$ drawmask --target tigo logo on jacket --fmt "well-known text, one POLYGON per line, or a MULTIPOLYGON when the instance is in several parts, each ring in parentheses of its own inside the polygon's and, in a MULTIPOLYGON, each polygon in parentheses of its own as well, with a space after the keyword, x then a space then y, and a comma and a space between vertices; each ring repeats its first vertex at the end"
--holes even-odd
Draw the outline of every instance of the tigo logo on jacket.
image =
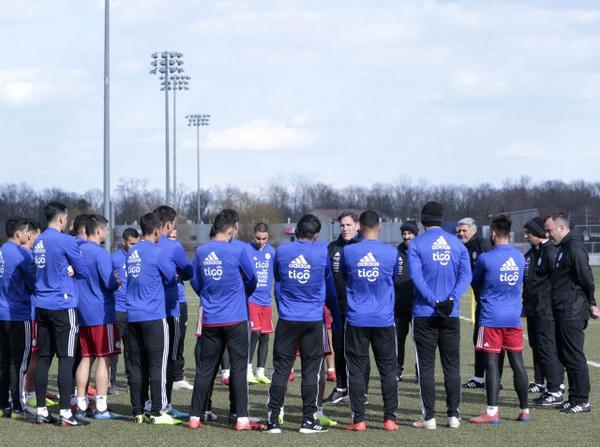
POLYGON ((311 267, 306 260, 303 255, 300 255, 291 262, 290 261, 289 267, 290 269, 288 273, 289 278, 298 280, 299 283, 304 284, 307 282, 310 277, 310 269, 311 267))

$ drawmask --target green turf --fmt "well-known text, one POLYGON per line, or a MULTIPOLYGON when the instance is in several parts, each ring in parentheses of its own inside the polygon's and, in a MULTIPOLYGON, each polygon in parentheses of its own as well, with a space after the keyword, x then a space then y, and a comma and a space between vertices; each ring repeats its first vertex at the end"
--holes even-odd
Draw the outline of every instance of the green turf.
MULTIPOLYGON (((37 426, 29 422, 0 419, 0 445, 19 444, 35 446, 131 445, 210 446, 242 445, 247 446, 304 446, 308 444, 353 445, 463 446, 566 445, 598 445, 596 426, 600 409, 600 368, 590 365, 592 413, 563 416, 551 408, 531 407, 531 423, 516 422, 518 403, 512 382, 512 374, 507 362, 503 378, 504 389, 500 393, 500 424, 482 426, 466 423, 467 418, 481 414, 485 409, 485 394, 483 389, 463 391, 461 409, 463 423, 458 431, 445 427, 445 395, 439 362, 436 370, 437 392, 438 430, 432 431, 412 428, 410 424, 421 417, 418 386, 414 381, 414 353, 409 336, 405 366, 405 380, 399 384, 398 432, 383 431, 382 404, 376 367, 373 362, 369 392, 370 403, 367 407, 367 431, 363 433, 347 432, 343 428, 351 422, 349 409, 346 403, 325 407, 326 415, 340 423, 324 434, 302 435, 297 432, 301 421, 300 379, 292 382, 286 399, 286 414, 281 435, 271 435, 255 432, 237 432, 226 421, 229 406, 227 388, 217 384, 213 395, 214 411, 220 417, 216 422, 206 423, 199 430, 190 430, 187 425, 167 426, 135 425, 130 415, 129 396, 124 390, 123 361, 119 362, 119 384, 121 395, 109 396, 109 405, 113 411, 127 415, 123 421, 92 421, 90 426, 77 428, 61 428, 53 426, 37 426)), ((195 340, 194 333, 198 300, 188 288, 190 318, 186 342, 187 378, 193 380, 194 365, 193 352, 195 340)), ((472 325, 462 320, 461 371, 464 380, 473 373, 472 325)), ((589 360, 600 364, 600 320, 591 320, 586 333, 586 353, 589 360)), ((250 385, 250 413, 265 420, 266 414, 267 384, 250 385)), ((186 411, 190 405, 191 391, 173 391, 173 404, 178 409, 186 411)), ((530 379, 533 373, 530 348, 526 347, 524 356, 530 379)), ((469 316, 470 299, 466 294, 461 301, 461 315, 469 316)), ((56 392, 56 361, 53 361, 49 389, 56 392)), ((600 269, 594 269, 596 284, 600 284, 600 269)), ((333 384, 327 382, 326 395, 331 391, 333 384)), ((269 358, 266 372, 271 371, 269 358)))

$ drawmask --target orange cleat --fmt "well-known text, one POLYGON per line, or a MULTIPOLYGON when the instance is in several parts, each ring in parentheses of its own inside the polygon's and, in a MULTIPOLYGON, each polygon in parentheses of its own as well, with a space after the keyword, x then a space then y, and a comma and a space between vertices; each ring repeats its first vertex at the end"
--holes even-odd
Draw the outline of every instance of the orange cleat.
POLYGON ((227 378, 222 378, 221 380, 221 384, 225 386, 229 386, 230 382, 229 381, 229 377, 225 377, 227 378))
POLYGON ((236 430, 238 431, 251 430, 264 430, 265 426, 262 424, 256 423, 251 420, 250 420, 246 423, 242 423, 238 421, 236 423, 236 430))
POLYGON ((400 429, 399 428, 395 422, 396 421, 389 420, 385 420, 384 423, 384 429, 388 431, 392 431, 400 429))
POLYGON ((499 416, 499 412, 496 412, 496 414, 492 416, 488 416, 487 412, 478 417, 471 418, 470 417, 469 422, 473 423, 482 424, 499 424, 500 421, 499 416))
POLYGON ((336 373, 335 371, 327 371, 327 379, 325 380, 332 382, 337 382, 337 378, 336 373))
POLYGON ((91 396, 96 396, 96 391, 94 387, 90 385, 88 385, 87 394, 91 396))
MULTIPOLYGON (((346 430, 353 431, 365 431, 366 429, 366 425, 364 421, 361 422, 355 423, 354 423, 346 427, 346 430)), ((391 421, 386 421, 386 423, 389 422, 393 422, 391 421)))
POLYGON ((190 418, 189 423, 189 428, 192 429, 196 429, 202 426, 201 421, 198 419, 194 419, 190 418))

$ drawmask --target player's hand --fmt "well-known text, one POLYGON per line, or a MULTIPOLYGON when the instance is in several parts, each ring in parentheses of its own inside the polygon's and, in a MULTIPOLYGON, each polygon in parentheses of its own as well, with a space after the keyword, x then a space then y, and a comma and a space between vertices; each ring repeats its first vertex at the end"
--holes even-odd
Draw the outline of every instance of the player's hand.
POLYGON ((451 314, 454 306, 454 300, 453 298, 449 298, 446 300, 441 302, 436 300, 435 310, 441 317, 446 318, 451 314))
POLYGON ((117 281, 118 285, 118 289, 120 289, 122 285, 122 282, 119 277, 117 270, 114 270, 113 273, 117 281))
POLYGON ((596 319, 600 318, 600 311, 597 306, 591 306, 590 309, 590 315, 592 319, 596 319))
POLYGON ((75 274, 73 267, 70 264, 67 269, 67 272, 69 277, 73 277, 75 274))

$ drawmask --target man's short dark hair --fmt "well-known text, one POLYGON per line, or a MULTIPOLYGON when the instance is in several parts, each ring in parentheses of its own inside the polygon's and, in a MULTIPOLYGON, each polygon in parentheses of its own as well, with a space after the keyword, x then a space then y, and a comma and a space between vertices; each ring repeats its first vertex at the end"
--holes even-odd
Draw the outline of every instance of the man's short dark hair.
POLYGON ((135 239, 139 238, 140 236, 138 232, 135 228, 130 228, 132 227, 125 229, 123 232, 122 239, 127 240, 131 237, 135 239))
POLYGON ((310 239, 316 234, 320 232, 321 228, 321 224, 318 218, 311 214, 306 214, 298 221, 296 229, 296 234, 299 239, 310 239))
POLYGON ((28 227, 28 223, 27 219, 17 216, 16 216, 7 220, 5 227, 8 238, 13 238, 17 231, 26 231, 28 227))
POLYGON ((560 224, 558 225, 563 225, 567 227, 568 228, 570 228, 569 224, 569 220, 566 214, 561 212, 555 212, 557 213, 553 213, 548 216, 547 216, 545 220, 547 220, 551 218, 554 222, 560 224))
POLYGON ((234 223, 239 222, 240 220, 240 218, 238 212, 233 209, 225 209, 220 213, 225 213, 227 214, 233 219, 234 223))
POLYGON ((231 213, 227 212, 227 210, 224 210, 217 215, 214 220, 213 227, 215 235, 221 233, 225 233, 229 229, 235 227, 235 221, 231 213))
POLYGON ((372 210, 367 210, 360 214, 359 221, 361 228, 376 229, 379 224, 379 217, 378 213, 372 210))
POLYGON ((490 228, 492 232, 493 230, 498 237, 505 238, 510 237, 511 230, 512 220, 507 216, 503 214, 497 214, 492 217, 490 228))
POLYGON ((147 213, 140 218, 140 225, 142 232, 143 236, 147 236, 152 234, 156 229, 160 230, 161 226, 161 220, 156 213, 147 213))
POLYGON ((45 206, 44 211, 45 216, 48 222, 51 222, 55 220, 58 215, 64 214, 68 212, 67 206, 60 202, 50 202, 45 206))
POLYGON ((268 233, 268 227, 266 223, 261 222, 256 224, 253 231, 254 233, 255 234, 259 232, 264 233, 268 233))
POLYGON ((343 211, 338 217, 338 222, 341 222, 342 219, 346 217, 351 217, 356 224, 357 222, 358 224, 359 220, 357 216, 356 213, 349 211, 343 211))
POLYGON ((89 214, 82 213, 84 214, 78 214, 73 221, 73 231, 74 235, 78 235, 79 234, 84 230, 88 233, 87 231, 86 224, 87 219, 89 216, 89 214))
POLYGON ((176 217, 176 210, 169 206, 164 205, 156 208, 153 212, 160 218, 161 222, 161 226, 165 226, 169 222, 174 222, 176 217))
POLYGON ((28 229, 31 231, 36 232, 41 229, 40 223, 35 220, 28 218, 27 219, 28 229))
POLYGON ((102 228, 108 225, 108 220, 103 216, 99 214, 88 214, 85 223, 85 229, 88 236, 94 234, 98 228, 102 228))

